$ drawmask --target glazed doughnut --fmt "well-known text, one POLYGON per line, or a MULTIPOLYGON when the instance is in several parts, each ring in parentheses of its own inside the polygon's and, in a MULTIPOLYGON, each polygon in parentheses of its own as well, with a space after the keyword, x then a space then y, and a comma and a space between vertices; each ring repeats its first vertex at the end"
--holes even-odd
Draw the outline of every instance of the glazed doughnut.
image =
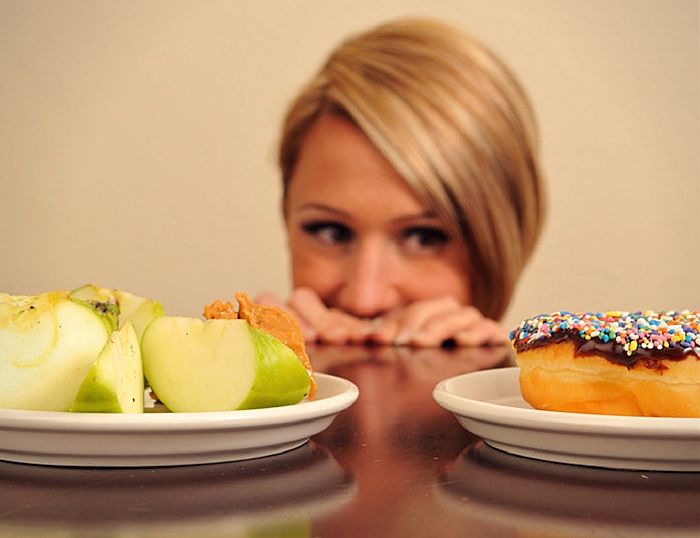
POLYGON ((673 417, 700 417, 700 316, 698 311, 626 312, 611 311, 594 313, 557 312, 524 320, 509 334, 520 370, 520 388, 523 398, 536 409, 581 413, 673 417))

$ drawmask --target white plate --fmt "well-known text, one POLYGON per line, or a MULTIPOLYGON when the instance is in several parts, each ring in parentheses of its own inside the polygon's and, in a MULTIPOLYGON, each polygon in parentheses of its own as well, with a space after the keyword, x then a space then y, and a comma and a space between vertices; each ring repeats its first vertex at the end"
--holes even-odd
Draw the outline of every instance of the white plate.
POLYGON ((12 410, 0 410, 0 460, 37 464, 94 467, 134 467, 212 463, 249 459, 280 453, 302 445, 313 435, 327 428, 338 413, 352 405, 359 395, 357 387, 348 380, 328 375, 317 374, 318 388, 315 399, 284 407, 222 412, 119 414, 77 413, 12 410))
POLYGON ((681 471, 700 471, 700 419, 688 418, 634 417, 570 413, 535 410, 522 399, 518 385, 519 368, 515 367, 470 373, 443 380, 435 387, 433 395, 438 404, 454 414, 464 428, 481 437, 492 447, 514 454, 541 460, 618 469, 681 471))

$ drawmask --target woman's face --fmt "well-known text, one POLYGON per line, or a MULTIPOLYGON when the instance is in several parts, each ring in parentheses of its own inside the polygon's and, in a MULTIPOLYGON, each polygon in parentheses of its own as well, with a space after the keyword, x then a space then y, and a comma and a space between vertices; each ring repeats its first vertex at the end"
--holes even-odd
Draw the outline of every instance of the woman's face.
POLYGON ((342 117, 326 114, 320 117, 305 138, 287 194, 287 226, 294 286, 313 288, 328 307, 334 307, 359 317, 374 317, 422 299, 452 296, 464 304, 470 304, 469 278, 463 269, 457 239, 449 236, 439 219, 428 210, 359 129, 342 117))

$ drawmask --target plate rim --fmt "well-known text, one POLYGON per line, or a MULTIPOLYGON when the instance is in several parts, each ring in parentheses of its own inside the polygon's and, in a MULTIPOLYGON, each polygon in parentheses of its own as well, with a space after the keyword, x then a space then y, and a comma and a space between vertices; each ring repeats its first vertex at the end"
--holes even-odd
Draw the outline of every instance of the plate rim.
MULTIPOLYGON (((685 439, 692 438, 700 440, 700 418, 682 417, 652 417, 608 415, 540 410, 532 408, 522 408, 460 395, 450 390, 449 385, 467 377, 502 378, 519 375, 520 367, 514 366, 465 373, 439 381, 434 388, 433 396, 437 403, 449 411, 467 419, 476 419, 496 424, 511 425, 514 419, 522 426, 536 427, 548 431, 564 432, 579 431, 582 426, 596 428, 595 433, 599 435, 608 434, 618 436, 622 433, 630 435, 634 433, 650 437, 669 439, 677 436, 685 439), (503 417, 506 409, 510 418, 503 417)), ((509 397, 520 397, 519 390, 508 396, 509 397)))
POLYGON ((523 401, 518 385, 519 368, 511 367, 464 374, 440 381, 435 387, 433 395, 437 404, 452 412, 461 426, 494 448, 515 455, 554 463, 642 471, 700 472, 700 418, 635 417, 571 413, 541 410, 519 406, 523 401), (456 379, 471 375, 491 377, 492 393, 482 392, 474 387, 484 383, 484 378, 474 377, 468 384, 459 386, 465 394, 459 395, 449 389, 456 379), (639 446, 645 446, 645 450, 639 451, 639 446), (469 390, 474 390, 470 399, 469 390))

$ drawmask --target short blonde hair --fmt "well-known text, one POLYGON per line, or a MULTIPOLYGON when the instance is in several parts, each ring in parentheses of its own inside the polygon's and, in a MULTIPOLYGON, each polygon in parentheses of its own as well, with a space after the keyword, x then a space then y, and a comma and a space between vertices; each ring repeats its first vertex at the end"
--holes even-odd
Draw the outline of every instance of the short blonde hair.
POLYGON ((511 71, 476 39, 447 24, 427 19, 403 19, 382 25, 344 41, 331 54, 325 64, 292 103, 285 118, 279 152, 285 196, 306 134, 321 114, 327 112, 342 114, 360 128, 427 206, 438 215, 450 235, 460 239, 471 286, 472 303, 487 317, 499 320, 507 307, 518 279, 539 238, 544 212, 543 188, 537 160, 537 128, 529 100, 511 71))

